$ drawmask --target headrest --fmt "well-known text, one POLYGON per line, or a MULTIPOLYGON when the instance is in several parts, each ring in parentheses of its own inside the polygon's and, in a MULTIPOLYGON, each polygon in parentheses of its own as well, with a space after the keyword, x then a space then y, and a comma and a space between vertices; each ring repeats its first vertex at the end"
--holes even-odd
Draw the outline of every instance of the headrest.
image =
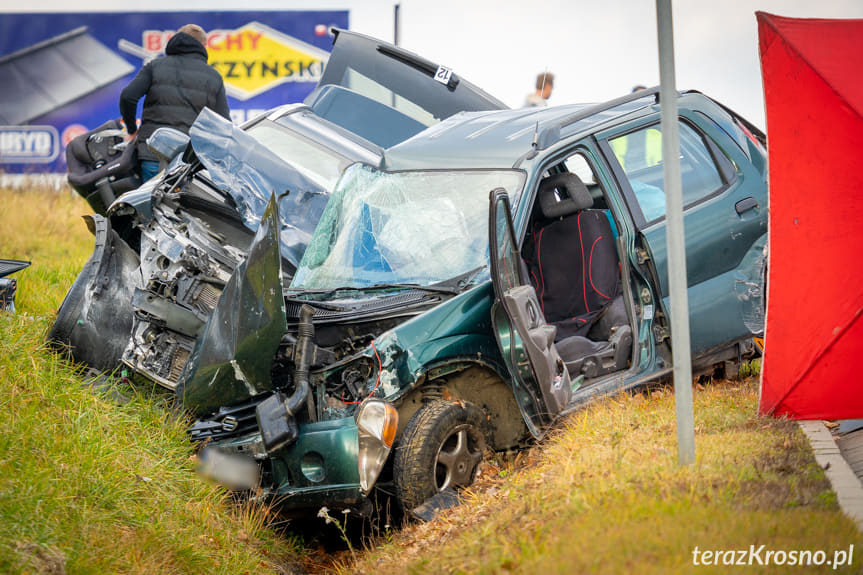
POLYGON ((593 200, 588 189, 578 176, 573 173, 565 172, 546 177, 541 181, 539 189, 539 201, 541 210, 544 217, 551 219, 568 216, 582 210, 592 207, 593 200))

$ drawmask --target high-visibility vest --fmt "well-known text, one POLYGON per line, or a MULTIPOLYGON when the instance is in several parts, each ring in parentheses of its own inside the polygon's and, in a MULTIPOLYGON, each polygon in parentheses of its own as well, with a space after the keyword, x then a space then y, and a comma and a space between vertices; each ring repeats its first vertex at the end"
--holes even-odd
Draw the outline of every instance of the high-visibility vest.
MULTIPOLYGON (((646 167, 658 165, 662 160, 662 140, 661 131, 656 128, 647 128, 647 129, 625 135, 610 141, 610 143, 615 154, 622 167, 627 170, 627 156, 632 164, 634 162, 641 164, 636 167, 646 167), (634 158, 631 154, 639 151, 636 149, 630 150, 630 141, 639 137, 644 137, 644 143, 641 147, 643 152, 643 158, 634 158), (626 155, 629 151, 630 156, 626 155)), ((636 165, 630 165, 629 168, 634 169, 636 165)))

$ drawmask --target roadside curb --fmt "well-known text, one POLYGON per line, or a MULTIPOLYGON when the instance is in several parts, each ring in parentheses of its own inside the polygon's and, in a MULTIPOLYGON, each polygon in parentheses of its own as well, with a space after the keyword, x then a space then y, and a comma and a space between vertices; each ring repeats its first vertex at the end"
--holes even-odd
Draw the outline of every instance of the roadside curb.
POLYGON ((797 422, 801 429, 807 437, 814 453, 816 461, 824 470, 833 490, 836 494, 839 505, 843 512, 855 522, 859 531, 863 532, 863 485, 842 454, 833 436, 821 420, 797 422))

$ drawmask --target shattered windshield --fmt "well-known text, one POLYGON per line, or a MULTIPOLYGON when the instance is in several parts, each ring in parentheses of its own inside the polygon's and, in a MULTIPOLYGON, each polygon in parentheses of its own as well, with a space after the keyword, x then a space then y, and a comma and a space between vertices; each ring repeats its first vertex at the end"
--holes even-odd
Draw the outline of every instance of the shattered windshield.
POLYGON ((415 284, 426 286, 455 277, 488 264, 488 221, 489 191, 503 187, 515 202, 523 186, 524 174, 513 170, 422 171, 389 173, 376 170, 366 165, 356 164, 344 173, 328 203, 291 284, 291 289, 335 289, 341 287, 364 287, 382 284, 415 284))

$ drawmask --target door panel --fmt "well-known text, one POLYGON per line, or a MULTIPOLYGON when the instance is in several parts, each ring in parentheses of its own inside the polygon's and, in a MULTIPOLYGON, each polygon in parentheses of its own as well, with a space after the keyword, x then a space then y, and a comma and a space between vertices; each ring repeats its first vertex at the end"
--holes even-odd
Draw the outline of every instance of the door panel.
POLYGON ((492 317, 501 352, 513 379, 516 397, 531 431, 537 436, 538 429, 548 422, 569 403, 572 391, 568 372, 554 345, 556 328, 547 324, 541 312, 534 288, 526 280, 514 235, 508 197, 503 190, 494 190, 490 196, 490 224, 491 272, 495 293, 495 302, 492 317))
MULTIPOLYGON (((680 121, 681 168, 683 182, 685 243, 692 351, 696 355, 735 340, 745 338, 750 332, 744 320, 744 306, 737 296, 745 262, 752 259, 753 250, 759 250, 766 232, 766 190, 751 165, 743 158, 739 158, 736 167, 720 148, 724 144, 707 137, 695 121, 680 121)), ((661 159, 648 167, 656 176, 648 185, 643 182, 645 170, 629 170, 621 158, 619 141, 635 135, 637 131, 611 139, 604 149, 611 150, 617 161, 616 172, 630 187, 627 200, 631 207, 657 275, 663 307, 668 310, 667 241, 661 159)), ((729 140, 729 150, 735 145, 729 140)))

